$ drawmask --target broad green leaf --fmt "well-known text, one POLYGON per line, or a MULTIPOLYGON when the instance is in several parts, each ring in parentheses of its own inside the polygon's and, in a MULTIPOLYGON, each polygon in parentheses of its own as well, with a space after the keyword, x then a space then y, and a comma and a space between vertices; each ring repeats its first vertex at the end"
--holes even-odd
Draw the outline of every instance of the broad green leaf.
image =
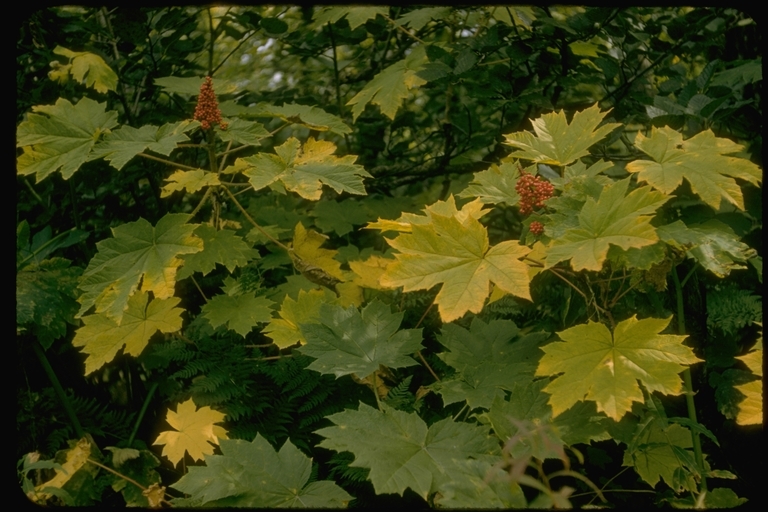
POLYGON ((103 158, 108 161, 116 170, 121 170, 127 162, 146 149, 167 156, 176 148, 177 143, 190 140, 185 133, 200 124, 189 120, 176 123, 169 123, 159 127, 147 125, 137 129, 130 126, 123 126, 119 129, 105 135, 102 141, 93 148, 88 160, 103 158))
POLYGON ((88 238, 89 233, 75 228, 60 233, 54 237, 50 225, 46 226, 33 236, 31 242, 29 239, 30 232, 29 225, 26 220, 22 220, 17 227, 16 251, 17 257, 16 261, 17 271, 21 270, 28 265, 33 263, 39 265, 51 254, 59 249, 68 247, 78 243, 88 238))
POLYGON ((236 267, 243 267, 252 259, 259 258, 259 252, 253 249, 231 230, 224 229, 218 230, 211 226, 202 224, 195 229, 194 234, 203 240, 203 250, 193 254, 189 254, 182 257, 184 263, 177 275, 178 280, 184 279, 196 272, 201 272, 204 276, 213 270, 217 264, 224 265, 232 274, 236 267))
POLYGON ((472 210, 447 216, 428 209, 428 217, 420 219, 427 224, 411 224, 411 233, 401 233, 396 239, 386 241, 400 253, 395 254, 396 261, 389 265, 379 282, 386 287, 403 287, 405 292, 431 288, 440 283, 444 283, 435 300, 442 319, 446 323, 461 317, 468 311, 478 313, 489 295, 491 282, 508 293, 530 300, 528 266, 519 260, 532 250, 516 241, 506 241, 490 247, 486 228, 471 214, 472 210))
POLYGON ((732 490, 728 488, 715 488, 707 492, 704 501, 707 508, 714 509, 728 509, 735 508, 748 501, 746 498, 741 498, 732 490))
POLYGON ((226 130, 218 130, 217 133, 220 139, 224 141, 230 141, 237 142, 244 145, 259 145, 259 141, 270 136, 270 134, 261 123, 235 118, 228 123, 226 130))
POLYGON ((352 199, 348 199, 340 202, 334 201, 321 201, 315 204, 312 214, 315 218, 315 225, 327 233, 336 232, 339 236, 343 236, 352 231, 356 225, 360 225, 364 224, 370 220, 368 213, 361 207, 362 205, 352 199))
POLYGON ((394 369, 418 364, 409 355, 421 349, 421 331, 417 329, 398 330, 403 318, 403 313, 392 314, 389 307, 375 299, 360 312, 354 307, 345 308, 323 304, 319 305, 319 322, 298 325, 307 344, 299 348, 300 352, 316 359, 308 368, 324 374, 334 373, 337 377, 354 373, 359 379, 364 379, 380 368, 380 364, 394 369))
POLYGON ((532 379, 540 353, 538 345, 548 334, 540 333, 519 338, 519 328, 510 320, 496 320, 486 323, 476 317, 468 330, 453 324, 444 324, 438 341, 450 351, 438 354, 444 362, 457 370, 455 379, 440 381, 436 387, 437 391, 441 394, 445 405, 466 400, 471 409, 478 407, 490 408, 495 396, 504 396, 504 390, 511 390, 515 383, 532 379))
POLYGON ((213 297, 202 307, 201 313, 210 323, 213 328, 226 324, 228 329, 233 330, 244 337, 259 323, 265 323, 270 321, 272 312, 271 306, 274 302, 264 297, 256 297, 252 292, 237 295, 220 294, 213 297))
MULTIPOLYGON (((166 93, 175 93, 194 96, 198 96, 202 85, 205 80, 204 77, 169 77, 154 78, 154 85, 161 87, 166 93)), ((218 95, 235 93, 239 88, 237 82, 213 78, 212 83, 214 91, 218 95)))
POLYGON ((191 398, 187 402, 179 403, 175 412, 169 409, 167 413, 166 422, 177 431, 165 431, 160 433, 153 445, 165 445, 162 451, 162 455, 168 458, 174 466, 181 462, 186 451, 194 460, 201 460, 207 455, 213 454, 213 446, 209 443, 218 444, 220 439, 228 439, 224 428, 213 424, 224 422, 225 414, 206 406, 197 409, 191 398))
POLYGON ((461 476, 440 486, 434 500, 436 507, 451 509, 473 509, 477 510, 492 509, 516 509, 527 508, 527 502, 520 486, 516 481, 511 481, 509 473, 500 467, 487 462, 473 459, 467 459, 459 463, 463 472, 461 476))
POLYGON ((411 29, 417 31, 424 27, 430 21, 434 19, 436 20, 444 18, 450 14, 451 10, 449 7, 428 7, 413 10, 399 17, 396 21, 396 25, 402 26, 405 25, 409 25, 411 29))
POLYGON ((290 255, 295 267, 310 281, 330 288, 346 280, 341 270, 339 261, 334 258, 337 251, 319 247, 329 238, 311 230, 306 230, 300 222, 295 227, 293 242, 290 255))
POLYGON ((389 12, 389 7, 369 6, 347 6, 343 7, 326 7, 321 10, 317 11, 313 17, 313 22, 309 28, 314 29, 321 27, 327 23, 334 23, 342 18, 346 17, 352 30, 363 24, 367 21, 374 18, 378 15, 387 16, 389 12))
POLYGON ((264 107, 270 114, 290 122, 302 124, 312 130, 321 131, 329 131, 341 135, 348 134, 352 132, 351 128, 345 124, 343 120, 337 116, 327 113, 319 107, 287 103, 280 107, 276 106, 270 106, 264 107))
POLYGON ((83 351, 87 356, 85 363, 85 375, 89 374, 113 360, 118 351, 124 347, 124 353, 135 357, 142 353, 152 336, 158 331, 165 333, 175 332, 181 329, 182 323, 181 313, 185 310, 176 307, 181 300, 176 297, 161 299, 155 298, 150 303, 148 294, 140 291, 130 297, 120 326, 106 314, 96 314, 83 317, 84 325, 76 331, 72 344, 76 347, 83 347, 83 351))
POLYGON ((217 173, 209 172, 197 168, 197 170, 189 171, 178 170, 166 179, 169 183, 161 188, 161 197, 167 197, 176 191, 185 190, 189 193, 193 193, 207 186, 216 186, 221 184, 217 173))
POLYGON ((288 294, 284 297, 279 314, 279 318, 272 318, 269 323, 262 331, 267 336, 272 339, 279 348, 286 348, 297 343, 306 344, 306 340, 299 327, 300 324, 320 323, 320 305, 332 301, 335 297, 328 298, 329 291, 321 289, 307 291, 299 290, 297 300, 292 299, 288 294))
POLYGON ((74 318, 78 310, 77 295, 77 283, 83 269, 70 266, 70 262, 61 257, 42 261, 39 265, 28 265, 16 274, 16 327, 25 326, 32 331, 44 348, 48 349, 55 340, 67 334, 67 324, 76 324, 74 318))
POLYGON ((436 422, 429 427, 416 413, 407 413, 395 410, 383 404, 381 412, 360 402, 358 410, 347 410, 327 417, 335 426, 321 429, 315 432, 326 438, 318 446, 338 451, 350 451, 356 458, 349 466, 370 468, 369 478, 377 494, 396 493, 402 496, 406 488, 410 488, 425 499, 444 485, 465 475, 462 463, 470 457, 482 461, 496 461, 499 450, 497 442, 494 437, 488 435, 487 429, 466 423, 454 423, 450 417, 436 422))
POLYGON ((74 52, 58 45, 53 51, 53 54, 62 55, 70 59, 70 63, 68 67, 69 71, 77 82, 82 82, 85 80, 86 87, 92 87, 98 92, 104 94, 111 90, 115 91, 117 86, 118 76, 104 60, 98 55, 88 52, 74 52))
POLYGON ((459 197, 478 197, 483 204, 493 204, 504 203, 508 206, 515 206, 519 201, 520 197, 515 187, 520 174, 516 162, 506 162, 499 165, 493 164, 489 169, 475 174, 473 180, 467 188, 459 194, 459 197))
POLYGON ((716 73, 712 79, 710 86, 725 86, 731 89, 748 84, 755 83, 762 80, 762 58, 747 61, 733 68, 716 73))
POLYGON ((83 316, 95 304, 97 313, 104 313, 120 325, 125 310, 128 306, 129 297, 137 290, 153 292, 155 299, 165 299, 173 296, 177 269, 184 263, 179 255, 200 252, 203 248, 203 241, 192 233, 198 225, 186 224, 191 216, 186 214, 167 214, 153 227, 148 221, 141 219, 112 228, 113 238, 96 243, 98 251, 84 272, 79 287, 84 292, 78 300, 81 304, 77 317, 83 316))
POLYGON ((658 128, 654 127, 649 138, 640 133, 635 140, 635 145, 655 161, 637 160, 626 165, 626 171, 638 174, 638 180, 645 181, 665 194, 670 194, 682 183, 683 177, 689 182, 694 193, 698 194, 704 201, 715 209, 720 207, 721 199, 745 210, 741 188, 734 178, 742 179, 757 186, 762 181, 762 173, 759 167, 746 159, 730 155, 742 151, 744 147, 727 139, 716 137, 711 130, 704 131, 683 142, 682 134, 668 127, 658 128))
POLYGON ((563 110, 556 113, 546 114, 532 122, 535 135, 527 131, 513 133, 505 135, 506 143, 520 150, 510 156, 519 159, 532 160, 537 163, 562 166, 568 165, 581 157, 589 155, 588 149, 607 135, 615 128, 622 125, 615 123, 609 123, 597 128, 608 112, 602 113, 596 104, 588 109, 575 113, 570 125, 567 121, 563 110))
POLYGON ((330 141, 316 141, 311 136, 303 146, 296 138, 291 137, 283 144, 275 148, 276 155, 261 153, 251 157, 236 160, 235 169, 247 176, 254 189, 259 190, 279 180, 289 191, 295 192, 305 199, 320 200, 323 185, 329 186, 339 193, 346 192, 359 195, 366 195, 362 178, 371 176, 363 167, 354 163, 357 157, 353 155, 338 157, 332 155, 336 150, 336 146, 330 141))
POLYGON ((265 438, 258 433, 253 441, 219 439, 222 455, 205 454, 206 467, 190 466, 187 473, 172 487, 190 495, 192 499, 210 507, 291 508, 343 508, 353 498, 330 480, 308 483, 311 473, 312 461, 288 440, 277 453, 265 438))
POLYGON ((642 247, 656 243, 658 239, 655 228, 650 223, 652 214, 671 197, 656 191, 652 191, 650 187, 641 187, 625 195, 630 181, 628 177, 603 189, 598 200, 588 197, 578 217, 580 227, 567 229, 564 235, 553 240, 547 248, 546 266, 550 267, 559 262, 570 259, 573 270, 585 270, 600 271, 606 259, 610 244, 618 246, 625 250, 642 247))
POLYGON ((391 65, 379 73, 358 93, 345 105, 352 106, 353 120, 354 122, 364 110, 368 103, 379 105, 383 114, 393 120, 397 111, 404 99, 408 97, 409 90, 418 87, 427 82, 416 74, 428 61, 424 47, 420 45, 414 48, 412 52, 404 59, 391 65))
POLYGON ((37 183, 59 169, 64 179, 69 179, 88 158, 91 151, 101 134, 117 126, 117 111, 106 111, 106 102, 101 104, 84 97, 74 107, 67 99, 59 98, 55 105, 35 106, 25 120, 17 128, 17 147, 22 147, 24 153, 17 159, 17 173, 22 175, 35 174, 37 183))
POLYGON ((649 319, 638 320, 635 316, 618 323, 612 334, 603 324, 592 322, 576 326, 557 333, 564 342, 556 342, 542 347, 545 354, 540 361, 535 375, 544 376, 562 374, 554 379, 544 390, 552 396, 549 401, 555 417, 581 400, 595 400, 598 409, 617 421, 630 410, 633 401, 642 403, 644 399, 638 381, 650 392, 657 391, 665 394, 678 395, 683 391, 679 373, 688 365, 701 361, 690 348, 683 345, 684 336, 658 334, 667 327, 671 319, 649 319))
POLYGON ((687 449, 692 447, 692 438, 689 430, 677 424, 671 424, 664 428, 658 420, 652 420, 649 425, 645 426, 633 443, 635 449, 629 448, 625 451, 623 466, 633 466, 642 479, 653 487, 662 479, 677 493, 687 487, 676 474, 680 472, 684 474, 693 468, 685 462, 692 459, 693 452, 687 449))

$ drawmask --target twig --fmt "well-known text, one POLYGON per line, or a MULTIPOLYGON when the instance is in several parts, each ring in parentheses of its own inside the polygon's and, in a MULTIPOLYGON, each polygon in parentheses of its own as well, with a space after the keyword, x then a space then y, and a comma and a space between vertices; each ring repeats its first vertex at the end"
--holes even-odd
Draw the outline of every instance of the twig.
POLYGON ((418 328, 421 324, 424 319, 434 305, 434 299, 433 301, 425 311, 417 323, 414 328, 418 328))
POLYGON ((208 301, 207 297, 206 296, 195 279, 193 275, 192 275, 189 277, 193 280, 192 281, 197 288, 201 295, 207 303, 208 301))
MULTIPOLYGON (((113 469, 106 466, 90 458, 86 461, 101 468, 131 483, 144 491, 149 490, 136 481, 118 472, 113 469)), ((171 503, 162 498, 161 497, 160 501, 170 506, 174 506, 171 503)))
POLYGON ((417 351, 417 355, 418 355, 422 362, 431 374, 436 380, 437 381, 441 381, 441 380, 434 371, 421 353, 421 351, 417 351))
POLYGON ((194 217, 198 212, 209 197, 211 193, 212 187, 208 187, 202 199, 201 200, 191 213, 191 216, 194 217))
POLYGON ((138 153, 138 156, 164 163, 168 165, 174 166, 182 169, 193 170, 198 170, 198 168, 196 167, 189 166, 175 162, 144 153, 138 153))
POLYGON ((239 202, 227 187, 222 187, 223 189, 229 196, 238 208, 252 225, 258 229, 262 234, 279 247, 289 252, 292 252, 290 248, 273 237, 268 233, 260 226, 255 221, 239 202))
POLYGON ((421 44, 426 45, 426 43, 415 35, 411 33, 407 30, 401 25, 396 24, 396 22, 386 15, 382 15, 385 19, 394 25, 394 26, 405 34, 421 44))

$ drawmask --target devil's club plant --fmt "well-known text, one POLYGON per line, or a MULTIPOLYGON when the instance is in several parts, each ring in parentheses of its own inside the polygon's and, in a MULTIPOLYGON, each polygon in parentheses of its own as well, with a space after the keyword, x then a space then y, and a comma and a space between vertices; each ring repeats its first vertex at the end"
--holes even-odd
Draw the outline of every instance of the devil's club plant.
MULTIPOLYGON (((17 174, 36 198, 35 188, 68 186, 68 204, 82 230, 31 233, 32 217, 21 206, 17 240, 17 338, 36 354, 72 427, 60 427, 60 441, 75 440, 52 461, 30 453, 19 462, 23 489, 37 503, 91 504, 109 486, 131 505, 341 507, 388 493, 440 507, 564 507, 614 499, 603 465, 631 467, 637 477, 620 481, 678 506, 735 506, 745 500, 714 480, 740 477, 724 467, 711 415, 696 415, 707 399, 739 428, 761 422, 761 340, 752 345, 747 330, 760 320, 759 297, 737 287, 739 272, 762 279, 762 259, 744 236, 761 229, 753 198, 763 176, 738 136, 717 123, 750 102, 731 98, 727 84, 746 99, 759 79, 751 62, 671 63, 675 46, 657 58, 669 63, 645 88, 675 94, 639 99, 640 111, 624 96, 646 72, 615 56, 629 52, 644 67, 652 60, 628 43, 629 27, 656 26, 653 12, 572 8, 434 7, 404 10, 370 6, 293 9, 206 8, 207 18, 171 41, 163 40, 186 23, 185 10, 139 11, 151 27, 146 48, 105 9, 97 11, 102 31, 155 66, 142 79, 120 61, 121 44, 114 43, 115 61, 57 46, 53 53, 72 59, 50 71, 63 96, 29 107, 17 127, 17 174), (93 436, 107 435, 79 417, 108 418, 107 412, 67 393, 49 359, 56 347, 76 348, 83 375, 106 382, 111 372, 134 371, 142 392, 132 430, 100 451, 93 436), (275 44, 302 62, 291 74, 291 86, 333 90, 333 106, 297 93, 288 88, 244 86, 227 60, 258 33, 267 38, 258 53, 275 44), (81 210, 95 173, 134 203, 128 215, 114 220, 92 204, 81 210), (172 50, 174 43, 205 50, 208 73, 157 71, 172 50), (88 229, 99 236, 79 269, 51 252, 82 245, 88 229), (592 74, 596 68, 607 95, 589 92, 581 102, 568 73, 592 74), (333 86, 293 83, 303 66, 320 76, 318 54, 333 86), (147 79, 159 110, 139 115, 147 79), (702 393, 689 368, 706 372, 714 393, 702 393), (415 142, 436 110, 439 101, 440 129, 415 142), (358 74, 356 59, 371 47, 376 65, 358 74), (539 66, 553 51, 562 57, 557 74, 539 66), (500 96, 517 121, 486 107, 500 96), (701 323, 698 306, 731 321, 701 323), (706 282, 711 294, 703 301, 691 301, 706 282), (403 159, 401 168, 383 163, 387 158, 403 159), (153 205, 145 220, 140 198, 153 205), (688 71, 665 80, 677 65, 688 71)), ((740 28, 745 20, 725 9, 717 20, 740 28)), ((721 25, 705 16, 694 23, 713 33, 721 25)), ((679 10, 676 24, 696 10, 679 10)))

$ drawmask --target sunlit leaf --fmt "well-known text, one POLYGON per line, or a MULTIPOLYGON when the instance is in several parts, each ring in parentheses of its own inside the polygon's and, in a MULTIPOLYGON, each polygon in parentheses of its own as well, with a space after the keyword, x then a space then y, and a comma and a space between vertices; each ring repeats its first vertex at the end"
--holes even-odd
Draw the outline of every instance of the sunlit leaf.
POLYGON ((211 298, 202 308, 201 313, 210 323, 213 328, 226 324, 228 329, 233 330, 244 338, 259 323, 265 323, 271 321, 272 311, 271 306, 274 302, 264 297, 256 297, 252 292, 238 295, 219 294, 211 298))
POLYGON ((161 197, 167 197, 176 191, 185 190, 189 193, 193 193, 207 186, 212 186, 221 185, 217 174, 212 172, 208 172, 201 169, 190 171, 178 170, 166 179, 169 183, 161 188, 161 197))
POLYGON ((628 466, 633 466, 642 479, 650 485, 655 486, 661 479, 678 493, 686 487, 675 475, 680 471, 686 471, 686 459, 692 460, 693 451, 687 450, 692 447, 692 438, 689 430, 677 424, 673 424, 663 427, 658 420, 652 420, 634 441, 635 449, 625 451, 623 465, 628 466), (682 454, 687 454, 686 458, 681 458, 682 454))
POLYGON ((492 164, 489 169, 475 174, 473 180, 467 188, 459 194, 459 197, 478 197, 483 204, 495 204, 504 203, 508 206, 513 206, 518 204, 520 197, 515 187, 518 179, 520 175, 517 164, 512 162, 506 162, 499 165, 492 164))
POLYGON ((228 124, 226 130, 221 130, 217 131, 219 138, 224 141, 228 141, 237 142, 244 145, 259 145, 259 141, 270 136, 270 134, 261 123, 246 120, 238 118, 233 118, 228 124))
POLYGON ((224 229, 218 230, 211 226, 203 224, 195 229, 194 234, 202 239, 204 246, 202 251, 196 253, 183 256, 184 266, 178 271, 177 279, 183 279, 191 275, 195 272, 201 272, 204 276, 213 270, 217 264, 223 265, 232 273, 236 267, 243 267, 252 259, 259 258, 259 253, 247 244, 231 230, 224 229))
POLYGON ((327 23, 334 23, 342 18, 346 17, 352 30, 363 24, 367 21, 374 18, 378 15, 388 16, 389 8, 377 6, 346 6, 344 7, 326 7, 321 10, 316 11, 311 28, 317 28, 322 26, 327 23))
POLYGON ((199 123, 187 120, 176 123, 169 123, 160 127, 145 125, 139 128, 134 128, 130 126, 123 126, 119 129, 105 135, 102 141, 94 147, 88 159, 92 160, 103 158, 108 161, 115 168, 119 170, 123 168, 125 164, 138 154, 147 149, 160 154, 167 156, 175 149, 178 143, 189 140, 185 133, 198 125, 199 123))
POLYGON ((77 82, 83 83, 84 79, 87 87, 92 87, 98 92, 104 94, 110 91, 115 91, 117 86, 118 76, 104 60, 98 55, 88 52, 74 52, 58 45, 53 51, 54 54, 65 56, 70 59, 69 71, 77 82))
POLYGON ((262 331, 267 336, 272 339, 279 348, 285 348, 297 343, 306 344, 306 341, 299 327, 300 324, 320 323, 320 305, 336 298, 327 296, 332 292, 322 289, 307 291, 299 289, 297 301, 293 299, 287 294, 282 303, 278 318, 271 319, 269 323, 262 331))
POLYGON ((224 422, 225 414, 214 410, 207 406, 197 409, 193 401, 190 399, 185 402, 178 404, 176 412, 168 410, 166 420, 170 426, 177 430, 161 432, 153 445, 165 445, 161 453, 175 465, 182 461, 186 451, 194 460, 201 460, 207 455, 213 454, 213 444, 218 444, 220 439, 228 439, 224 428, 213 424, 224 422))

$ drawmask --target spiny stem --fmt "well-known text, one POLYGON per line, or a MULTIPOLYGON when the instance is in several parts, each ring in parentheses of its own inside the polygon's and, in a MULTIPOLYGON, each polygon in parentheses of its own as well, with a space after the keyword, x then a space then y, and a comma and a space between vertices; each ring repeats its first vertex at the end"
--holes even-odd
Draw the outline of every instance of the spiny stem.
POLYGON ((267 238, 274 243, 279 247, 291 253, 291 248, 290 248, 273 237, 268 233, 260 226, 255 221, 239 202, 233 194, 229 190, 227 187, 222 187, 222 188, 243 214, 250 223, 257 229, 267 238))

